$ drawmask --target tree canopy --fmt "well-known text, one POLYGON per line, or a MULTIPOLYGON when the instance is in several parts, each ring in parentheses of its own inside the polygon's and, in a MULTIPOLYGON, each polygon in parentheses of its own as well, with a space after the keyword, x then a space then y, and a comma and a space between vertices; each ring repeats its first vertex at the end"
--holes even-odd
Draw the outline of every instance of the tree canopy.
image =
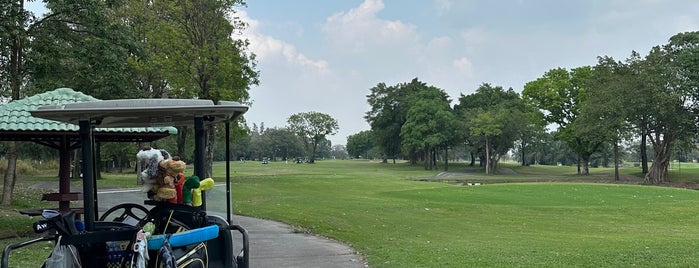
POLYGON ((514 147, 514 143, 522 138, 526 129, 529 124, 528 120, 533 117, 527 115, 527 110, 518 93, 511 89, 505 90, 501 87, 484 83, 473 94, 467 95, 462 94, 455 108, 460 116, 463 132, 463 138, 470 147, 479 152, 486 168, 486 173, 490 174, 494 172, 501 157, 514 147))
POLYGON ((318 146, 324 141, 326 136, 336 134, 339 128, 338 122, 328 114, 317 112, 305 112, 291 115, 287 120, 288 128, 301 138, 303 142, 310 151, 308 158, 309 163, 314 163, 318 146))

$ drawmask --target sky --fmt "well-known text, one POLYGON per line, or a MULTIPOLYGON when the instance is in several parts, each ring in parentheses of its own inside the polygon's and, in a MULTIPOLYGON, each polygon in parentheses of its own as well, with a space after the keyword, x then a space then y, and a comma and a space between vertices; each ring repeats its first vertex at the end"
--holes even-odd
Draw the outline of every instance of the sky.
POLYGON ((414 78, 448 92, 454 105, 461 94, 472 94, 483 82, 521 92, 525 84, 540 77, 548 70, 559 67, 572 68, 596 64, 598 56, 610 56, 623 61, 635 50, 644 55, 654 46, 666 44, 671 36, 680 32, 699 31, 699 0, 477 0, 302 0, 287 1, 273 0, 247 0, 247 7, 239 7, 237 15, 250 25, 238 38, 247 38, 250 42, 250 50, 256 54, 261 83, 250 90, 252 101, 251 108, 245 116, 249 125, 264 123, 265 127, 285 127, 289 116, 296 113, 314 111, 328 114, 337 120, 340 128, 337 134, 327 138, 334 144, 345 144, 348 136, 370 128, 363 115, 370 110, 366 97, 372 88, 381 82, 390 85, 409 82, 414 78))
MULTIPOLYGON (((414 78, 448 92, 454 105, 461 94, 472 94, 483 82, 521 92, 525 84, 540 77, 548 70, 560 67, 567 69, 596 64, 597 56, 610 56, 622 61, 635 50, 644 55, 654 46, 666 44, 671 36, 680 32, 699 31, 699 1, 691 0, 371 0, 247 0, 247 6, 237 8, 236 16, 248 23, 248 28, 232 37, 250 40, 249 50, 256 54, 261 85, 250 88, 251 106, 245 117, 249 126, 263 124, 266 128, 286 126, 290 115, 303 112, 322 112, 338 120, 339 133, 327 137, 333 145, 345 144, 348 136, 370 128, 363 115, 370 110, 366 97, 377 84, 393 85, 410 82, 414 78)), ((41 10, 41 1, 27 2, 28 9, 41 10)))

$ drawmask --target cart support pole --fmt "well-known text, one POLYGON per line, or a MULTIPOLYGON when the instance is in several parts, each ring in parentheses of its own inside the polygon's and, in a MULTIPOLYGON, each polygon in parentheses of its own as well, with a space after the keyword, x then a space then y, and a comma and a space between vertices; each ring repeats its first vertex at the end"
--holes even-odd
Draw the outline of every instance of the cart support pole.
POLYGON ((230 121, 226 119, 225 123, 225 127, 226 155, 225 159, 226 161, 226 196, 227 218, 228 225, 232 224, 231 217, 231 189, 230 166, 230 121))
POLYGON ((82 162, 81 169, 83 174, 84 214, 85 219, 84 223, 86 231, 91 231, 94 229, 95 213, 95 204, 93 172, 93 154, 92 131, 92 127, 90 121, 86 120, 82 120, 78 122, 80 128, 79 132, 82 150, 82 162))
MULTIPOLYGON (((194 151, 194 171, 195 175, 202 179, 206 179, 205 158, 206 154, 205 149, 206 140, 204 128, 204 117, 195 117, 194 120, 195 148, 194 151)), ((206 192, 202 190, 202 203, 201 207, 203 211, 206 211, 206 192)))

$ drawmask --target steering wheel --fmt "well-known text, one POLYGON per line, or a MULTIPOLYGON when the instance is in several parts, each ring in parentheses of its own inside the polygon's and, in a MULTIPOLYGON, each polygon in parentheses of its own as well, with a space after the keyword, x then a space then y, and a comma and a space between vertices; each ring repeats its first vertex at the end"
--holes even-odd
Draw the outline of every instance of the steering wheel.
POLYGON ((113 207, 104 212, 98 221, 104 221, 125 222, 126 220, 133 219, 141 222, 147 218, 149 210, 144 207, 138 204, 130 203, 124 203, 113 207), (120 214, 116 217, 108 217, 112 214, 120 214))

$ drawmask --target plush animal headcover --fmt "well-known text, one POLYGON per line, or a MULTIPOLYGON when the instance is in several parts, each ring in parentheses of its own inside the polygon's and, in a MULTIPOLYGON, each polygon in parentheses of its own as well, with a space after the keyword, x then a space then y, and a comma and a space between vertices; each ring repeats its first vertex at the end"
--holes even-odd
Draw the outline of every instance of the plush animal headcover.
POLYGON ((191 176, 186 178, 186 179, 183 186, 183 197, 182 202, 183 204, 192 205, 192 190, 200 187, 200 180, 197 176, 193 175, 191 176))
POLYGON ((155 178, 158 174, 158 163, 163 160, 170 159, 170 155, 167 151, 151 148, 150 146, 146 146, 138 152, 136 156, 137 160, 137 165, 141 168, 142 172, 140 173, 138 178, 140 183, 144 183, 144 191, 154 191, 155 182, 155 178))
POLYGON ((197 188, 192 189, 192 206, 193 206, 197 207, 202 205, 203 203, 202 195, 202 191, 210 190, 211 189, 215 186, 215 181, 211 178, 207 178, 205 179, 200 181, 200 186, 197 188))
POLYGON ((176 187, 181 179, 184 180, 182 174, 187 164, 183 161, 179 160, 179 157, 174 157, 170 159, 160 161, 158 166, 161 171, 156 177, 156 185, 157 189, 156 194, 156 200, 167 201, 173 203, 178 203, 178 192, 176 187))

